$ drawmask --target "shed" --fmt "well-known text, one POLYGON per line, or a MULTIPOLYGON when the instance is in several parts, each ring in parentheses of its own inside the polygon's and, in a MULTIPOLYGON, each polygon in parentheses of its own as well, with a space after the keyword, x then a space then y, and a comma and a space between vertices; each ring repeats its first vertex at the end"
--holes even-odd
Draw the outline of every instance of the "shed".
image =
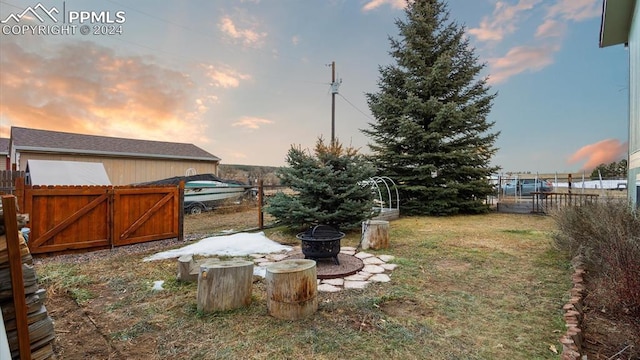
POLYGON ((10 161, 13 170, 26 170, 28 160, 45 160, 96 163, 101 163, 113 185, 124 185, 145 182, 193 173, 217 173, 220 158, 190 143, 182 143, 109 137, 16 127, 12 127, 9 148, 10 161))
POLYGON ((28 160, 26 170, 26 183, 30 185, 112 185, 102 163, 96 162, 63 161, 45 160, 28 160))

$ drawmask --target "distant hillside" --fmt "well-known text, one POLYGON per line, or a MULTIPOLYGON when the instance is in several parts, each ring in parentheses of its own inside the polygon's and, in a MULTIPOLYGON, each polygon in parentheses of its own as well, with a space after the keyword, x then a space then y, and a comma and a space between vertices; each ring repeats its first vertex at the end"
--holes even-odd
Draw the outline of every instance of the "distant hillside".
POLYGON ((233 164, 219 164, 218 176, 224 179, 229 179, 236 180, 251 184, 257 184, 257 179, 263 179, 265 185, 279 185, 279 180, 275 174, 279 167, 271 166, 243 165, 233 164))

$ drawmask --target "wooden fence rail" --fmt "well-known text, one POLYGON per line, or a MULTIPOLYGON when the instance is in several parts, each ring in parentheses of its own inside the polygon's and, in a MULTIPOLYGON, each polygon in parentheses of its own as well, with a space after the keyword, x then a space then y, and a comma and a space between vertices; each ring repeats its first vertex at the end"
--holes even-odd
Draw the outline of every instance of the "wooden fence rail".
POLYGON ((66 251, 91 250, 178 237, 183 238, 183 201, 184 183, 177 186, 36 186, 25 185, 23 179, 16 181, 16 193, 21 212, 29 214, 29 224, 30 232, 28 245, 32 254, 66 251))
POLYGON ((554 209, 558 209, 569 206, 583 206, 589 204, 597 203, 600 195, 594 194, 587 194, 557 193, 533 193, 534 200, 533 203, 533 208, 532 212, 537 213, 542 213, 547 214, 554 209))

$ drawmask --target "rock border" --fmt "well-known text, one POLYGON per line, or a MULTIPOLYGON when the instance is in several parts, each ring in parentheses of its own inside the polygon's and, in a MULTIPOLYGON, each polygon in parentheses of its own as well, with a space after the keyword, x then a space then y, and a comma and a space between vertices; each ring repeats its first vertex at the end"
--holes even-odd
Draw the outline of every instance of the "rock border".
POLYGON ((582 346, 583 342, 583 335, 581 327, 584 316, 583 309, 583 303, 586 289, 584 282, 585 267, 581 257, 577 256, 572 261, 574 272, 572 276, 573 287, 570 291, 570 298, 568 303, 563 306, 565 325, 567 329, 564 335, 561 336, 559 340, 562 346, 561 360, 577 360, 581 359, 582 346))

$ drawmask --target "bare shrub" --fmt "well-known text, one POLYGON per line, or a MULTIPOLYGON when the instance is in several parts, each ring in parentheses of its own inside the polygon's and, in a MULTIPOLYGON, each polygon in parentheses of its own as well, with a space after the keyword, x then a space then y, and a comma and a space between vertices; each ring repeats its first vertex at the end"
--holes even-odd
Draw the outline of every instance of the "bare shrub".
POLYGON ((628 202, 619 200, 610 199, 602 202, 590 204, 579 207, 568 207, 557 211, 554 215, 557 224, 560 231, 554 236, 556 245, 561 249, 567 252, 571 257, 581 255, 595 283, 600 284, 600 299, 604 305, 610 308, 632 313, 640 316, 640 220, 637 213, 628 202))

